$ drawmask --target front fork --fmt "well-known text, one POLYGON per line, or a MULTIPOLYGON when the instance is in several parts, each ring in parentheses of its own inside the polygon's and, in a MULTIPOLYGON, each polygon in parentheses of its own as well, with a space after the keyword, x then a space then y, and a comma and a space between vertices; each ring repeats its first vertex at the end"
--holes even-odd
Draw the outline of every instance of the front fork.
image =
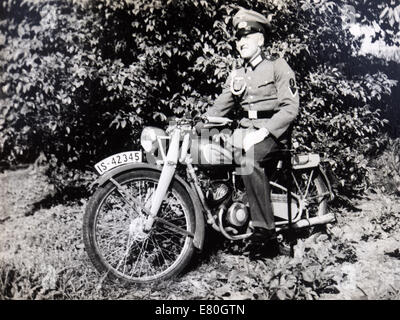
POLYGON ((179 153, 179 149, 180 135, 181 134, 180 129, 175 129, 172 134, 170 143, 167 155, 166 155, 158 184, 152 200, 152 204, 150 210, 150 214, 148 217, 144 227, 144 231, 149 232, 153 225, 160 207, 175 173, 178 160, 179 153))

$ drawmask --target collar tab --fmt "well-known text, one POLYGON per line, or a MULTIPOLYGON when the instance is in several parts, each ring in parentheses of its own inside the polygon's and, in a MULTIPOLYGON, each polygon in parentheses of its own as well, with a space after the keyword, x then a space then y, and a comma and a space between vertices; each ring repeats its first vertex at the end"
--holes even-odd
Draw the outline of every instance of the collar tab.
POLYGON ((251 66, 253 69, 264 60, 264 58, 262 54, 260 53, 256 56, 249 62, 251 66))

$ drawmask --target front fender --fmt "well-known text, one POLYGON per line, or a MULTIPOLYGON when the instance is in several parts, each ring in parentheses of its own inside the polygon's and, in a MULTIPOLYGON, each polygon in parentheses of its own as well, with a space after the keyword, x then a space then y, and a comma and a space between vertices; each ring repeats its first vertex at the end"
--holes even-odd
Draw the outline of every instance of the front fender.
MULTIPOLYGON (((186 181, 177 174, 175 173, 174 177, 187 191, 190 197, 195 209, 195 232, 193 240, 193 244, 197 249, 202 250, 204 242, 205 230, 205 223, 201 204, 196 191, 192 189, 186 181)), ((147 170, 157 171, 161 173, 162 167, 151 164, 145 163, 132 163, 119 166, 100 176, 93 184, 100 187, 104 185, 110 178, 114 178, 125 172, 129 171, 140 170, 146 169, 147 170)))
POLYGON ((100 187, 106 183, 110 178, 114 178, 119 175, 125 172, 129 171, 145 169, 157 171, 161 172, 161 168, 157 166, 146 163, 132 163, 128 164, 125 164, 117 167, 98 177, 93 183, 93 185, 96 185, 100 187))

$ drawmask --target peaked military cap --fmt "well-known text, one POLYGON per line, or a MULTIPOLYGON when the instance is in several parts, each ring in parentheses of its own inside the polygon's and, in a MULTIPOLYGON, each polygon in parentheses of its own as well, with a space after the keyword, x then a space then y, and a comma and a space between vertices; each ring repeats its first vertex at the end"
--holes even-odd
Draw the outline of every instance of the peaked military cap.
POLYGON ((235 29, 237 36, 241 36, 246 35, 252 33, 260 32, 264 34, 270 27, 270 21, 265 17, 261 14, 255 11, 241 8, 233 17, 233 25, 235 29))

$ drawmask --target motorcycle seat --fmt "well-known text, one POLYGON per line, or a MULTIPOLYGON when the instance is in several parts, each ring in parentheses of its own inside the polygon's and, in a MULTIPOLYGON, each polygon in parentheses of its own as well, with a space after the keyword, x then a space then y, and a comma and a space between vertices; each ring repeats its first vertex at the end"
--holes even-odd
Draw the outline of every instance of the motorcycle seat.
POLYGON ((263 159, 259 161, 260 166, 263 168, 268 167, 271 161, 281 160, 285 160, 291 159, 292 151, 291 149, 279 149, 279 150, 271 152, 263 159))

